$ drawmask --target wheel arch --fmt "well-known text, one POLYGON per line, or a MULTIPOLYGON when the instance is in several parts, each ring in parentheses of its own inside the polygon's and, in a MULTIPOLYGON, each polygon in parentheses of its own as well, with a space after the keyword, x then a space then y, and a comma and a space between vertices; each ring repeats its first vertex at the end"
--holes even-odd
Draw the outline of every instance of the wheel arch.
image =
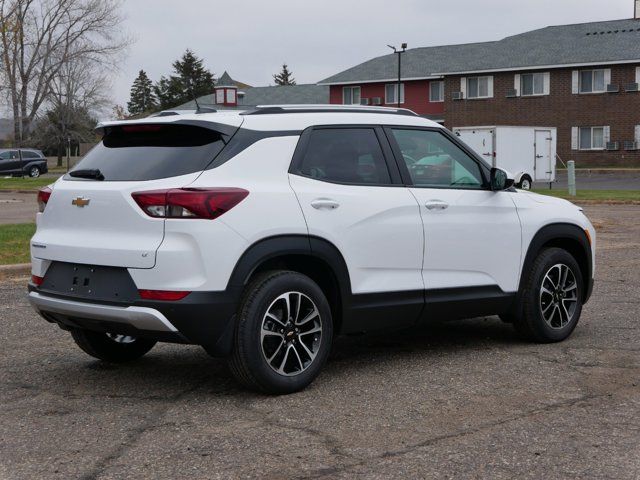
POLYGON ((520 285, 524 284, 524 277, 530 270, 538 254, 545 248, 556 247, 561 248, 567 251, 574 257, 580 268, 584 283, 583 287, 583 303, 587 302, 591 293, 590 288, 593 267, 591 245, 584 230, 580 227, 574 224, 566 223, 557 223, 544 226, 536 233, 529 244, 523 265, 520 277, 520 285))
POLYGON ((346 307, 351 295, 351 288, 347 265, 342 255, 335 245, 323 238, 304 235, 281 235, 260 240, 248 247, 238 261, 229 280, 228 289, 244 289, 254 276, 265 271, 279 269, 285 269, 299 272, 308 276, 318 284, 325 294, 329 302, 334 320, 334 331, 338 334, 342 325, 346 307))

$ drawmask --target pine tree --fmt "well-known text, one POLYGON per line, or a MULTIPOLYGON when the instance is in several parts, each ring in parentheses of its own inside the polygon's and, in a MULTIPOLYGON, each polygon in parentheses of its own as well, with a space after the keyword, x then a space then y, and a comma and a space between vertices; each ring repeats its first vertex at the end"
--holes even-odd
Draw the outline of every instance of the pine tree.
POLYGON ((283 64, 281 72, 278 74, 274 74, 273 77, 276 84, 281 86, 284 85, 296 85, 296 82, 288 68, 287 63, 283 64))
POLYGON ((172 108, 192 100, 194 96, 197 97, 214 93, 215 79, 214 74, 205 68, 203 64, 203 60, 197 57, 191 50, 187 49, 180 59, 175 61, 172 66, 174 73, 168 77, 162 76, 159 82, 153 87, 159 101, 161 109, 172 108))
POLYGON ((157 107, 157 102, 156 97, 153 91, 153 85, 151 81, 144 70, 140 70, 138 76, 134 81, 130 91, 130 100, 127 104, 127 108, 131 115, 137 115, 155 110, 157 107))

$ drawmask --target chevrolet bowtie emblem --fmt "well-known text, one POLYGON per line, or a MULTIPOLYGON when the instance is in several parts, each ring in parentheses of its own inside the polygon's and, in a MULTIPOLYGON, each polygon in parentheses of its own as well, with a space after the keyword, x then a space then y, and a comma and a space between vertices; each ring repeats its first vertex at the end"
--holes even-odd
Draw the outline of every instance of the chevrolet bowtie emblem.
POLYGON ((82 197, 78 197, 74 199, 73 199, 71 203, 76 206, 79 207, 83 207, 87 206, 90 202, 90 199, 89 199, 82 197))

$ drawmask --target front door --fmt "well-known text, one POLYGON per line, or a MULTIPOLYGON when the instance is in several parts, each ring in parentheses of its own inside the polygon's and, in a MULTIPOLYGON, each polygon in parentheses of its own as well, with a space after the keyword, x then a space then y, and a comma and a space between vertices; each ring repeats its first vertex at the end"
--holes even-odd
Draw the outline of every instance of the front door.
POLYGON ((415 198, 408 189, 401 185, 396 165, 381 128, 369 127, 321 127, 306 131, 301 138, 290 172, 290 183, 298 198, 311 236, 319 237, 333 243, 342 254, 348 269, 353 297, 349 300, 354 314, 349 326, 350 330, 367 330, 378 327, 374 323, 387 323, 392 326, 413 325, 422 310, 424 285, 422 280, 423 246, 423 233, 421 217, 415 198), (397 314, 399 303, 403 313, 397 314))
POLYGON ((552 181, 552 135, 550 130, 535 130, 535 181, 541 181, 548 182, 552 181))
POLYGON ((387 132, 396 152, 396 157, 402 159, 400 166, 419 204, 424 226, 425 246, 423 277, 427 293, 427 312, 430 298, 448 299, 466 298, 470 295, 501 295, 517 291, 521 257, 521 227, 511 193, 506 191, 496 192, 489 190, 487 184, 489 169, 468 153, 450 136, 441 129, 412 129, 404 127, 389 127, 387 132))

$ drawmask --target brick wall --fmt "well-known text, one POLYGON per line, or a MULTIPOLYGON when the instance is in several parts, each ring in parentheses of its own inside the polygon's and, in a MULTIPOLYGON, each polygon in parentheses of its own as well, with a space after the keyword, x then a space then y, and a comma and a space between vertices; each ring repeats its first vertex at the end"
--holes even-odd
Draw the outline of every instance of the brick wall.
MULTIPOLYGON (((444 102, 429 102, 429 81, 426 80, 404 81, 405 103, 401 104, 401 107, 408 108, 421 115, 441 115, 444 111, 444 102)), ((397 107, 397 103, 389 104, 384 104, 385 98, 385 84, 395 82, 386 82, 384 83, 363 83, 359 85, 344 85, 347 86, 360 86, 361 90, 361 97, 366 98, 381 97, 383 104, 382 106, 397 107)), ((343 100, 342 93, 343 85, 332 85, 330 88, 330 104, 342 104, 343 100)))
POLYGON ((611 69, 611 83, 620 86, 620 93, 586 94, 572 94, 572 69, 551 70, 550 81, 550 96, 506 98, 507 91, 514 88, 514 74, 523 72, 494 73, 494 95, 493 99, 452 100, 452 93, 460 90, 460 75, 445 78, 445 126, 449 128, 467 126, 501 125, 549 126, 558 128, 557 152, 563 161, 575 160, 578 168, 601 166, 640 167, 640 151, 623 151, 622 147, 623 141, 634 141, 634 125, 640 125, 640 92, 624 93, 624 85, 635 81, 635 65, 602 66, 611 69), (610 125, 610 140, 619 142, 621 149, 617 151, 585 151, 571 150, 571 127, 610 125))

